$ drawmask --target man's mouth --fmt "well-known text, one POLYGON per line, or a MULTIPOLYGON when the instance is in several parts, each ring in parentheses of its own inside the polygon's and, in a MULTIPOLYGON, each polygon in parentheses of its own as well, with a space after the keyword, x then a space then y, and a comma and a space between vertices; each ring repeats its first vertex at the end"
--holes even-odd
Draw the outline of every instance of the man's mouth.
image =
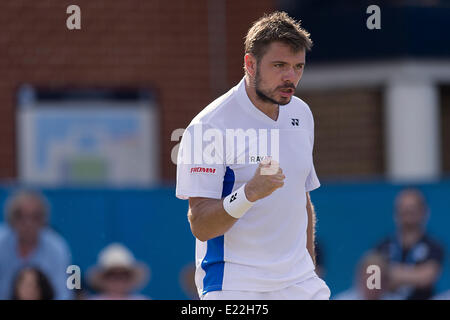
POLYGON ((293 95, 295 91, 294 89, 290 88, 281 88, 280 90, 281 96, 285 97, 289 97, 293 95))

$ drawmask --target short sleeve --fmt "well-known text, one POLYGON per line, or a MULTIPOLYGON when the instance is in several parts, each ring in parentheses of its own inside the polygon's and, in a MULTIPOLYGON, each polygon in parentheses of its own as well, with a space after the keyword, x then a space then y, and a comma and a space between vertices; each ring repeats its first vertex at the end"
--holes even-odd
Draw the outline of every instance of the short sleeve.
POLYGON ((177 159, 177 170, 176 197, 180 199, 187 199, 190 197, 204 197, 218 199, 222 197, 223 181, 226 167, 223 159, 224 149, 223 136, 222 131, 200 124, 191 125, 185 130, 180 143, 177 159))
MULTIPOLYGON (((309 192, 320 187, 320 182, 318 178, 315 170, 314 163, 312 162, 310 171, 306 180, 305 184, 305 188, 306 192, 309 192)), ((310 119, 310 137, 309 135, 311 145, 311 149, 313 152, 314 144, 314 118, 308 106, 308 108, 310 119)))
POLYGON ((317 176, 314 166, 312 163, 310 172, 306 180, 305 184, 305 188, 306 192, 309 192, 320 187, 320 182, 317 176))

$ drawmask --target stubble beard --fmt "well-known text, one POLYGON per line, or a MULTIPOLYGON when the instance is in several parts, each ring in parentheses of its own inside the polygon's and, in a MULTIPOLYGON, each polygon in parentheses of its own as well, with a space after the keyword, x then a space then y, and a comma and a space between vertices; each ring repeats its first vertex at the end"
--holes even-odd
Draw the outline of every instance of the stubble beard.
POLYGON ((259 67, 257 67, 254 83, 255 87, 255 91, 258 97, 261 101, 278 105, 284 105, 288 104, 291 100, 291 97, 287 100, 283 101, 278 101, 270 97, 268 93, 264 92, 261 88, 261 82, 262 80, 260 74, 259 67))

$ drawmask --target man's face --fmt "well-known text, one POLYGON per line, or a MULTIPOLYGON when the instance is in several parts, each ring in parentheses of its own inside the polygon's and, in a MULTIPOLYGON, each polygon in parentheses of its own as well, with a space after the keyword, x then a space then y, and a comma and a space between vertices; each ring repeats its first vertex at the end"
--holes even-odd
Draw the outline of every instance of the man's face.
POLYGON ((280 105, 284 105, 289 103, 302 76, 305 63, 305 50, 301 50, 297 52, 293 52, 290 46, 281 42, 272 42, 268 47, 266 52, 257 64, 255 76, 255 89, 258 96, 262 101, 280 105))
POLYGON ((103 289, 105 294, 110 295, 116 295, 121 296, 129 294, 133 284, 132 281, 132 275, 131 271, 125 268, 118 267, 114 267, 109 270, 103 274, 104 281, 104 285, 103 289))
POLYGON ((399 196, 396 208, 396 219, 399 227, 418 227, 422 225, 425 213, 420 201, 415 194, 411 193, 405 193, 399 196))
POLYGON ((18 207, 17 212, 14 213, 13 218, 12 224, 17 233, 18 233, 19 239, 28 240, 32 240, 36 239, 40 230, 44 224, 44 214, 42 211, 42 207, 38 201, 32 198, 24 198, 18 207))

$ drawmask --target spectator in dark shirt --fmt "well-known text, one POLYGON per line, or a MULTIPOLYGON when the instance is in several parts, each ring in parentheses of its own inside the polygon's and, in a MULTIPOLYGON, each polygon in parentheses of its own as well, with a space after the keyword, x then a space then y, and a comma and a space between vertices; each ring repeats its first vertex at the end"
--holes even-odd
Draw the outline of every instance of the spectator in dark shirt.
POLYGON ((428 218, 429 212, 426 201, 423 195, 419 190, 413 189, 405 189, 399 193, 396 199, 395 206, 395 221, 397 228, 396 233, 383 241, 375 249, 389 260, 389 266, 390 290, 403 299, 408 300, 423 300, 430 299, 434 293, 434 287, 439 277, 443 260, 443 250, 440 244, 426 233, 426 222, 428 218))

